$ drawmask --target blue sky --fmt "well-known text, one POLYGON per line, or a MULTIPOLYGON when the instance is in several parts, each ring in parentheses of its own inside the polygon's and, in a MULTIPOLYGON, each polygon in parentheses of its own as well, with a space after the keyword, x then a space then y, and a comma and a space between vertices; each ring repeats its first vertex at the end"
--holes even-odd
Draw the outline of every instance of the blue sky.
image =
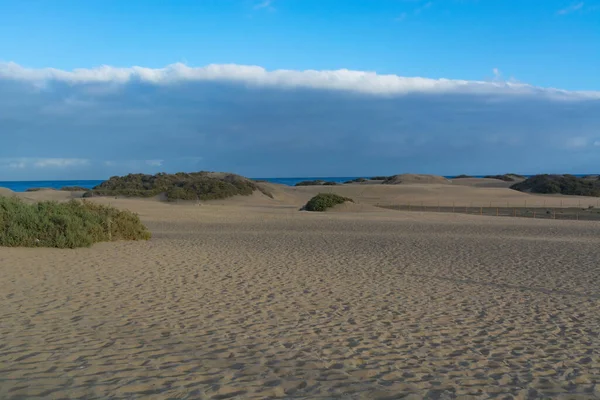
POLYGON ((105 178, 113 174, 203 169, 232 171, 251 176, 300 176, 355 175, 412 172, 434 173, 555 172, 597 172, 600 141, 600 0, 575 1, 543 0, 386 0, 354 1, 274 0, 86 1, 0 0, 0 180, 105 178))

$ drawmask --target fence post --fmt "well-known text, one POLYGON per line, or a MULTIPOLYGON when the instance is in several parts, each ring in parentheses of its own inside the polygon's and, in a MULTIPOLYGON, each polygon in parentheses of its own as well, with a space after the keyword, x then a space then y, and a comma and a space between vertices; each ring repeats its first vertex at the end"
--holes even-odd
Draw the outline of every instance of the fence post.
POLYGON ((499 209, 497 206, 497 209, 496 216, 499 216, 499 209))
POLYGON ((408 204, 408 210, 411 211, 411 205, 409 201, 408 204))
POLYGON ((534 220, 536 217, 536 211, 534 208, 533 215, 534 220))
POLYGON ((483 207, 480 207, 480 216, 483 215, 483 207))
POLYGON ((438 199, 438 212, 440 212, 440 203, 438 199))
POLYGON ((453 200, 452 212, 454 213, 455 211, 455 203, 453 200))

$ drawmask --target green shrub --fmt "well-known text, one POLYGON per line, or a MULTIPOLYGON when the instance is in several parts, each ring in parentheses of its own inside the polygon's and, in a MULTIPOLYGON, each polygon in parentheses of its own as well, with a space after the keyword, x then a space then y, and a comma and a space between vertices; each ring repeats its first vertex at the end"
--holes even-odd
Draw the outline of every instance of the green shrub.
POLYGON ((343 197, 336 194, 330 193, 319 193, 308 201, 304 208, 305 210, 310 211, 323 211, 338 204, 342 204, 347 201, 352 202, 354 201, 349 198, 343 197))
POLYGON ((29 188, 24 191, 29 192, 35 192, 43 190, 57 190, 53 188, 36 187, 32 187, 34 188, 29 188))
POLYGON ((374 177, 370 177, 369 180, 380 180, 384 181, 390 178, 389 176, 372 176, 374 177))
POLYGON ((344 182, 346 184, 356 183, 360 183, 367 182, 367 179, 363 178, 357 178, 344 182))
POLYGON ((462 174, 454 177, 452 178, 454 179, 462 179, 473 178, 473 177, 468 175, 462 174))
POLYGON ((271 193, 257 183, 238 175, 203 172, 183 173, 170 174, 160 173, 155 175, 137 174, 131 174, 121 177, 112 177, 84 194, 84 197, 101 196, 152 197, 164 193, 168 201, 185 200, 210 200, 227 198, 237 195, 250 195, 257 189, 267 196, 272 197, 271 193))
POLYGON ((295 186, 315 186, 322 185, 326 182, 322 180, 310 180, 308 181, 302 181, 295 184, 295 186))
POLYGON ((307 181, 302 181, 295 184, 295 186, 314 186, 327 185, 325 186, 333 185, 337 185, 337 182, 328 181, 320 180, 311 180, 307 181))
POLYGON ((28 204, 15 197, 0 197, 0 246, 13 247, 47 247, 66 248, 87 247, 97 242, 120 240, 147 240, 152 236, 134 213, 92 203, 85 201, 81 202, 74 200, 67 203, 43 202, 28 204))

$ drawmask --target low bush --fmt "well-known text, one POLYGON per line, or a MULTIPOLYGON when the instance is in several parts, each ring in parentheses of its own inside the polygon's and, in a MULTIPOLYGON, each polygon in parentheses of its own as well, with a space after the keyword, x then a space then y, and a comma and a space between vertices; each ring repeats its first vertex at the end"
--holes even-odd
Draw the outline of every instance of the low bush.
POLYGON ((389 176, 372 176, 374 177, 370 177, 369 180, 379 180, 384 181, 390 178, 389 176))
POLYGON ((338 204, 342 204, 347 201, 352 202, 354 201, 349 198, 341 196, 331 193, 319 193, 308 201, 304 208, 305 210, 310 211, 324 211, 338 204))
POLYGON ((136 214, 114 208, 85 201, 81 202, 74 200, 67 203, 43 202, 28 204, 15 197, 0 197, 0 246, 11 247, 44 247, 67 248, 87 247, 97 242, 121 240, 148 240, 152 235, 141 222, 136 214))
POLYGON ((322 185, 326 182, 322 180, 310 180, 308 181, 301 181, 295 184, 295 186, 315 186, 322 185))
POLYGON ((322 180, 310 180, 308 181, 302 181, 295 184, 295 186, 311 186, 330 185, 337 185, 337 183, 335 182, 326 181, 322 180))
POLYGON ((57 190, 53 188, 36 187, 32 187, 34 188, 28 188, 24 191, 29 192, 35 192, 45 190, 57 190))
POLYGON ((454 177, 452 178, 454 179, 462 179, 473 178, 473 177, 468 175, 462 174, 454 177))
POLYGON ((344 182, 346 184, 356 183, 360 183, 367 182, 368 180, 364 178, 357 178, 355 179, 354 179, 344 182))
POLYGON ((271 193, 257 183, 237 175, 220 173, 198 172, 196 173, 182 173, 170 174, 160 173, 155 175, 131 174, 121 177, 113 177, 85 193, 84 197, 102 196, 153 197, 164 193, 168 201, 185 200, 207 200, 222 199, 238 195, 250 195, 257 189, 267 196, 272 197, 271 193))

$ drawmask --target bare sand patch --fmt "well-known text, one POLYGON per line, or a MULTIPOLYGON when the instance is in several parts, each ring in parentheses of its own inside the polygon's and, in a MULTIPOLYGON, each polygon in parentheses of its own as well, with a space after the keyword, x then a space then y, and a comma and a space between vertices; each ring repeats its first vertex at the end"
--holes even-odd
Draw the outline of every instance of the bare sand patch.
MULTIPOLYGON (((397 211, 307 213, 292 206, 312 193, 308 189, 282 188, 273 198, 251 197, 195 205, 171 204, 158 201, 102 198, 92 200, 136 211, 154 234, 149 242, 102 243, 87 249, 68 250, 0 248, 0 398, 241 398, 344 398, 387 399, 411 395, 415 398, 573 398, 592 398, 599 394, 600 370, 600 227, 596 223, 486 217, 397 211)), ((359 200, 371 199, 375 194, 363 193, 359 200)), ((370 202, 356 204, 366 210, 370 202)), ((426 194, 421 186, 411 189, 426 194)))

